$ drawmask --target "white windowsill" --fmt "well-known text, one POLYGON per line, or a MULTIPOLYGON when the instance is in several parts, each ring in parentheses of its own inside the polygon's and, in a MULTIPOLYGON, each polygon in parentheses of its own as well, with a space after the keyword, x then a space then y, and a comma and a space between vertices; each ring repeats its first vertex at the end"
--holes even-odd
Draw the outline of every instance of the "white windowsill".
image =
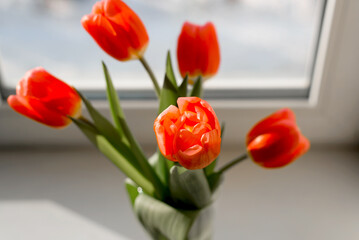
MULTIPOLYGON (((229 171, 225 178, 215 205, 214 239, 267 239, 288 240, 317 239, 336 240, 340 239, 357 240, 359 236, 357 201, 359 197, 358 182, 359 152, 350 149, 312 148, 308 153, 287 167, 275 170, 264 169, 247 160, 229 171)), ((5 203, 12 205, 21 202, 23 207, 40 200, 48 200, 42 205, 39 201, 35 209, 26 208, 29 212, 37 210, 36 215, 30 218, 24 211, 14 211, 10 219, 0 218, 0 239, 21 240, 25 238, 29 240, 46 240, 50 238, 33 238, 37 236, 52 236, 45 230, 54 229, 60 231, 57 236, 65 236, 69 239, 89 239, 89 234, 97 239, 119 239, 123 236, 129 239, 147 239, 148 237, 132 212, 123 182, 125 176, 103 156, 93 148, 15 148, 0 150, 1 159, 0 163, 0 214, 9 214, 1 208, 5 203), (28 228, 37 221, 41 222, 41 227, 28 228), (42 228, 45 232, 34 232, 42 228), (33 220, 27 224, 26 219, 33 220), (49 217, 44 223, 44 217, 49 217), (15 226, 17 231, 11 231, 15 226), (14 234, 3 236, 5 233, 14 234)), ((220 165, 238 155, 241 151, 237 149, 225 149, 221 154, 220 165)), ((153 151, 154 146, 148 150, 153 151)))

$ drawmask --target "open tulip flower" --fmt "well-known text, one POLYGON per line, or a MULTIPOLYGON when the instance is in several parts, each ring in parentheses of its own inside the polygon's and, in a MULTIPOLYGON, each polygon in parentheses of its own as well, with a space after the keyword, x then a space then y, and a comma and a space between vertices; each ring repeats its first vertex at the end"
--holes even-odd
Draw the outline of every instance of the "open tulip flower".
POLYGON ((104 51, 114 58, 120 61, 125 61, 133 59, 139 59, 144 53, 148 45, 149 39, 145 26, 135 12, 130 9, 122 0, 103 0, 98 2, 93 6, 92 13, 83 17, 81 21, 82 25, 104 51))
POLYGON ((16 95, 12 95, 8 97, 8 105, 17 112, 34 120, 49 126, 57 128, 64 127, 71 123, 71 121, 68 116, 75 118, 79 117, 81 114, 81 99, 75 90, 62 81, 53 76, 41 67, 36 68, 28 71, 18 84, 16 88, 16 95))
POLYGON ((197 77, 202 76, 205 80, 216 74, 218 70, 220 62, 220 54, 219 45, 214 25, 210 22, 209 22, 202 26, 193 24, 186 21, 183 25, 178 41, 177 50, 177 55, 179 70, 183 78, 188 75, 191 84, 197 77))
POLYGON ((179 163, 184 167, 188 169, 200 169, 209 165, 212 161, 216 159, 220 152, 221 134, 220 125, 213 109, 206 101, 196 97, 182 97, 177 99, 178 108, 172 105, 162 112, 155 121, 154 128, 161 153, 168 159, 179 163))
POLYGON ((249 154, 253 161, 262 166, 268 168, 282 167, 290 163, 309 150, 310 144, 308 140, 301 133, 296 124, 294 113, 289 109, 285 108, 278 111, 269 116, 258 123, 250 130, 247 136, 247 149, 249 154))

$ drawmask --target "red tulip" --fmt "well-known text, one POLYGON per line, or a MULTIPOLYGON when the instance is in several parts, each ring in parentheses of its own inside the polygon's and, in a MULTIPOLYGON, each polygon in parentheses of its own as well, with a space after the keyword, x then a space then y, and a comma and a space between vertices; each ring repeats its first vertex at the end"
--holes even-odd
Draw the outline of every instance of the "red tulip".
POLYGON ((209 22, 202 26, 197 25, 187 22, 185 22, 178 40, 177 52, 177 56, 180 73, 184 78, 187 74, 192 82, 197 76, 202 76, 205 80, 216 74, 218 70, 220 62, 220 51, 215 28, 213 24, 209 22))
POLYGON ((267 168, 275 168, 284 166, 292 162, 297 158, 307 152, 310 146, 310 142, 301 133, 296 124, 294 113, 289 109, 281 109, 259 122, 251 129, 247 135, 247 151, 255 163, 267 168))
POLYGON ((83 17, 81 21, 82 25, 104 51, 114 58, 121 61, 125 61, 142 57, 148 45, 149 39, 146 29, 141 20, 134 11, 127 6, 122 0, 103 0, 98 2, 93 6, 92 13, 83 17))
POLYGON ((182 97, 177 99, 178 108, 172 105, 162 112, 156 119, 154 123, 154 129, 160 151, 166 158, 172 161, 178 162, 184 167, 188 169, 200 169, 209 165, 212 161, 216 159, 220 152, 221 132, 219 123, 215 113, 211 106, 204 100, 197 97, 182 97))
POLYGON ((36 121, 55 128, 64 127, 71 123, 71 120, 66 116, 70 116, 76 118, 81 115, 81 100, 76 91, 65 83, 50 74, 40 66, 36 68, 28 71, 18 84, 16 88, 16 95, 9 96, 7 100, 10 107, 19 113, 36 121))

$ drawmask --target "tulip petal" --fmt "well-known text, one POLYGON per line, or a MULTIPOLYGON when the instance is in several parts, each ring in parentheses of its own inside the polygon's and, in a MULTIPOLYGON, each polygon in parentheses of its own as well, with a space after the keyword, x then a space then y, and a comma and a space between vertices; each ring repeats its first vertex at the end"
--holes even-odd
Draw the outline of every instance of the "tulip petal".
POLYGON ((213 130, 206 133, 202 135, 201 142, 203 147, 207 150, 207 154, 209 159, 209 163, 213 161, 213 160, 217 158, 220 152, 221 144, 221 140, 220 133, 218 129, 213 129, 213 130))
POLYGON ((202 136, 204 134, 210 131, 212 131, 212 127, 207 123, 203 122, 199 122, 201 123, 197 123, 194 127, 192 133, 193 131, 193 134, 202 136))
POLYGON ((15 95, 11 95, 8 99, 8 103, 14 110, 23 115, 43 124, 53 127, 58 128, 64 127, 71 123, 70 119, 60 114, 50 110, 45 107, 41 101, 30 97, 24 97, 15 95))
POLYGON ((299 142, 300 134, 296 126, 290 121, 286 120, 282 120, 276 124, 271 127, 266 133, 258 136, 249 143, 248 142, 247 149, 253 158, 254 162, 262 162, 271 161, 275 158, 293 151, 297 146, 299 142))
POLYGON ((199 121, 204 122, 208 122, 208 117, 204 109, 199 107, 200 106, 195 106, 195 111, 197 114, 197 116, 196 116, 199 121))
POLYGON ((38 67, 28 71, 18 84, 16 88, 16 94, 23 96, 30 96, 41 99, 45 100, 64 97, 72 97, 73 95, 78 96, 75 90, 59 79, 52 75, 48 73, 43 67, 38 67))
POLYGON ((220 59, 219 46, 214 25, 209 22, 202 26, 193 24, 188 22, 184 22, 181 32, 178 38, 177 51, 178 66, 182 77, 188 75, 191 83, 197 76, 201 76, 206 79, 217 73, 219 67, 220 59))
POLYGON ((27 72, 17 85, 16 92, 18 96, 29 97, 40 100, 47 108, 57 112, 64 116, 68 115, 74 117, 80 116, 81 110, 81 100, 76 91, 65 83, 47 72, 46 70, 41 67, 38 67, 27 72))
POLYGON ((247 139, 246 141, 248 145, 256 136, 266 133, 271 126, 276 123, 280 120, 287 119, 291 121, 295 124, 295 116, 291 109, 285 108, 284 108, 268 116, 262 120, 257 123, 249 132, 247 135, 247 139))
POLYGON ((195 145, 183 151, 178 151, 176 155, 176 157, 181 165, 186 168, 191 170, 196 169, 200 169, 208 165, 209 163, 208 157, 205 152, 202 146, 198 145, 195 145))
POLYGON ((310 143, 308 139, 301 135, 300 142, 298 145, 293 151, 289 153, 273 159, 262 163, 261 165, 264 167, 269 168, 276 168, 285 166, 291 163, 299 157, 308 151, 310 147, 310 143))
POLYGON ((178 151, 184 151, 194 145, 198 144, 200 141, 200 136, 198 135, 196 135, 186 129, 180 129, 177 136, 176 137, 174 142, 175 148, 175 152, 178 151))
POLYGON ((217 73, 219 67, 220 59, 219 46, 216 33, 215 28, 213 24, 209 22, 199 28, 197 39, 201 43, 199 47, 199 54, 200 58, 197 63, 197 64, 204 74, 204 79, 206 79, 217 73))
POLYGON ((17 112, 32 119, 36 121, 40 121, 41 119, 41 115, 40 115, 31 107, 26 99, 26 97, 24 97, 16 95, 10 95, 7 100, 9 106, 17 112))
POLYGON ((161 123, 166 119, 170 119, 176 122, 176 120, 180 117, 180 113, 178 108, 172 105, 171 105, 166 109, 157 117, 155 121, 161 122, 161 123))
POLYGON ((156 119, 154 123, 154 129, 156 136, 158 145, 162 155, 169 159, 173 161, 178 161, 171 156, 174 154, 174 138, 177 133, 178 124, 181 122, 177 121, 180 116, 178 108, 172 105, 171 105, 160 114, 156 119))
POLYGON ((197 34, 198 30, 197 26, 188 22, 184 22, 181 33, 178 39, 177 50, 177 55, 179 68, 182 78, 188 74, 190 79, 194 78, 200 74, 200 72, 196 72, 197 61, 196 57, 199 56, 198 51, 198 46, 199 42, 194 40, 197 38, 197 34))
POLYGON ((145 26, 135 12, 122 1, 114 0, 103 0, 95 4, 91 14, 84 16, 81 21, 84 28, 93 38, 102 49, 111 56, 120 61, 124 61, 141 58, 147 47, 149 39, 145 26))
POLYGON ((172 157, 173 151, 173 144, 170 140, 174 141, 170 138, 166 132, 164 127, 158 124, 155 124, 154 126, 154 130, 156 134, 156 137, 159 149, 162 155, 166 158, 172 161, 178 161, 172 157))
POLYGON ((111 56, 119 60, 126 60, 130 58, 128 49, 129 45, 127 38, 121 40, 121 36, 126 34, 123 30, 118 27, 114 25, 102 15, 96 14, 97 15, 92 14, 84 16, 81 21, 83 26, 86 30, 94 39, 101 48, 107 53, 111 56))
POLYGON ((207 122, 212 126, 213 130, 214 128, 219 130, 220 132, 221 127, 219 123, 218 119, 215 112, 211 106, 207 101, 203 100, 201 100, 200 103, 207 117, 208 121, 207 122))
POLYGON ((104 13, 104 3, 106 2, 102 1, 98 1, 100 2, 96 2, 93 6, 92 11, 93 14, 99 14, 103 15, 104 13))
POLYGON ((177 103, 180 113, 181 114, 182 114, 186 111, 194 111, 194 108, 195 104, 200 102, 201 100, 200 98, 196 97, 181 97, 177 99, 177 103))
POLYGON ((147 46, 148 40, 149 40, 146 29, 140 18, 139 18, 137 14, 122 1, 108 0, 105 4, 105 16, 119 27, 120 25, 122 29, 126 34, 123 35, 122 39, 126 37, 131 47, 135 49, 141 48, 141 46, 147 46))

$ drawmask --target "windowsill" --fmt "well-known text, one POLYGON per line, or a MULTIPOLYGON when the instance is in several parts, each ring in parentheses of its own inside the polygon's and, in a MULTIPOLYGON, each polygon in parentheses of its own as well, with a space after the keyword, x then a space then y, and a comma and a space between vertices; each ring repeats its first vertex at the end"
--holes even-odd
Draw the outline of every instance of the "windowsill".
MULTIPOLYGON (((313 148, 307 154, 287 167, 275 170, 264 170, 250 161, 245 161, 228 172, 215 205, 214 239, 233 239, 234 236, 245 239, 272 239, 285 240, 320 239, 335 240, 340 239, 353 240, 358 238, 357 218, 359 214, 357 206, 359 195, 358 187, 359 151, 351 149, 313 148)), ((2 191, 0 202, 33 201, 47 199, 106 229, 131 239, 144 239, 148 238, 131 210, 123 183, 124 177, 117 169, 98 152, 91 148, 24 148, 0 149, 1 158, 0 165, 0 187, 2 191)), ((223 151, 222 160, 228 160, 237 155, 239 150, 229 149, 223 151)), ((31 240, 31 229, 18 227, 27 239, 31 240)), ((8 219, 1 227, 13 227, 15 223, 8 219)), ((0 238, 16 240, 21 239, 2 236, 0 230, 0 238)), ((14 218, 21 217, 22 212, 17 212, 14 218)), ((55 227, 43 225, 43 229, 55 227)))

